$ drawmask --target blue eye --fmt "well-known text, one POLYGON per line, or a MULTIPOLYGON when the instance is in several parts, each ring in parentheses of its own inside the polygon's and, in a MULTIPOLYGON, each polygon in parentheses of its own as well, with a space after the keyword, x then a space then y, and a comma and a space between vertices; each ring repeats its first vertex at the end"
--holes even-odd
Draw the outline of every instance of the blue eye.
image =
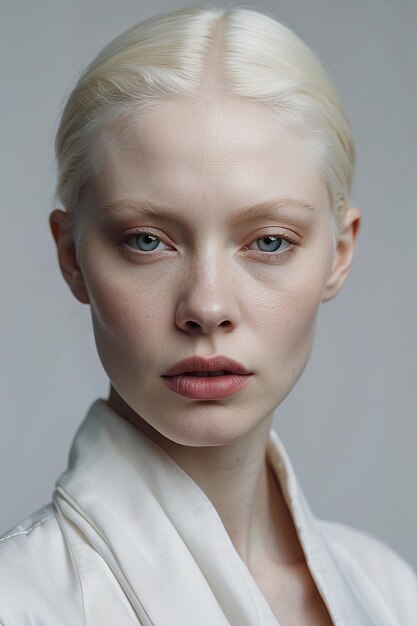
MULTIPOLYGON (((256 251, 259 257, 272 260, 281 257, 294 251, 294 246, 300 245, 297 242, 286 235, 285 237, 278 234, 267 234, 253 240, 249 245, 245 246, 246 250, 256 251)), ((151 232, 141 230, 137 230, 124 237, 121 242, 125 247, 129 249, 129 252, 138 256, 142 255, 142 257, 151 256, 151 252, 157 253, 172 249, 171 247, 163 242, 160 237, 151 232), (134 244, 130 243, 134 240, 134 244)))
POLYGON ((144 252, 148 252, 153 251, 157 248, 160 243, 163 243, 158 237, 150 233, 146 232, 139 232, 131 234, 126 240, 126 243, 131 240, 134 240, 140 251, 144 252))
MULTIPOLYGON (((273 235, 268 235, 256 239, 253 243, 256 243, 258 250, 264 253, 274 253, 283 248, 283 251, 285 251, 291 243, 282 237, 277 236, 273 235), (287 247, 284 245, 287 244, 287 247)), ((249 249, 254 249, 253 247, 249 249)))

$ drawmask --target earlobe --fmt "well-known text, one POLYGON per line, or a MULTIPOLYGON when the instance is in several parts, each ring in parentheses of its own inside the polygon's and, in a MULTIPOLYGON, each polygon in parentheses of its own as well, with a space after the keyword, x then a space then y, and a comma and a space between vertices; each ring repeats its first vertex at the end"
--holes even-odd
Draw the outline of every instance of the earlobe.
POLYGON ((82 273, 77 262, 75 244, 70 226, 70 217, 68 213, 59 209, 55 209, 49 216, 49 222, 52 234, 56 244, 59 263, 61 271, 73 294, 79 301, 85 304, 89 304, 90 302, 87 290, 82 273))
POLYGON ((358 237, 362 217, 360 211, 355 207, 350 207, 346 212, 343 229, 339 236, 331 270, 323 293, 322 302, 326 302, 334 298, 340 291, 349 273, 352 264, 354 248, 358 237))

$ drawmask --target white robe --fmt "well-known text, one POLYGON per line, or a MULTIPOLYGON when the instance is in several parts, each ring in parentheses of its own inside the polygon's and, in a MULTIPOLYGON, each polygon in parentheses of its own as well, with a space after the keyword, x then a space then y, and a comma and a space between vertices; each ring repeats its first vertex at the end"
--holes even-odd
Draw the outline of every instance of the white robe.
MULTIPOLYGON (((110 409, 100 397, 91 406, 74 439, 67 469, 57 481, 53 501, 26 519, 0 538, 0 626, 217 626, 280 626, 247 567, 234 547, 213 504, 199 487, 160 446, 110 409)), ((270 429, 267 454, 281 487, 295 526, 308 567, 335 626, 417 626, 417 576, 409 564, 386 544, 368 534, 342 524, 321 520, 313 515, 306 501, 286 452, 276 432, 270 429)))

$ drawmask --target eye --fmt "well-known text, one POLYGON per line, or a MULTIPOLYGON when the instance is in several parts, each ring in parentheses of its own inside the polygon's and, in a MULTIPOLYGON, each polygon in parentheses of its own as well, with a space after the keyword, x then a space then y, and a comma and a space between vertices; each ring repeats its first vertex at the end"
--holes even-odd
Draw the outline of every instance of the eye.
POLYGON ((123 243, 134 250, 139 251, 144 253, 148 252, 152 252, 156 250, 159 252, 164 250, 167 246, 163 243, 159 237, 152 233, 144 231, 138 231, 129 234, 123 241, 123 243), (157 249, 160 244, 166 247, 157 249), (129 244, 130 240, 134 242, 134 246, 129 244))
POLYGON ((248 249, 256 250, 268 256, 281 256, 290 249, 291 251, 291 244, 296 244, 297 242, 287 237, 285 238, 277 234, 267 234, 264 236, 258 238, 248 245, 248 249))
MULTIPOLYGON (((146 257, 153 256, 149 253, 159 253, 171 249, 169 245, 165 244, 160 237, 153 232, 142 229, 130 233, 121 239, 121 244, 126 248, 128 252, 134 255, 146 257)), ((294 252, 294 247, 299 243, 287 236, 276 233, 268 233, 263 236, 255 239, 248 245, 244 248, 253 250, 259 254, 256 255, 271 259, 279 257, 286 256, 294 252)))

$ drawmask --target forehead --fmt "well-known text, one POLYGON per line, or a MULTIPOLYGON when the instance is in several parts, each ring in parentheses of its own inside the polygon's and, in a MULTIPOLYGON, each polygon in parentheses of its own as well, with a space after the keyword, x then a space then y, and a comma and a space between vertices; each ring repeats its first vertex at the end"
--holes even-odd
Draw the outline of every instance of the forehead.
POLYGON ((226 195, 234 196, 239 204, 243 205, 260 200, 259 195, 282 195, 303 197, 314 204, 318 199, 310 197, 324 191, 315 162, 312 146, 304 138, 293 131, 271 111, 250 102, 226 99, 183 99, 161 102, 140 114, 130 114, 120 123, 114 123, 101 146, 99 159, 102 167, 100 187, 107 202, 134 194, 138 188, 144 194, 172 204, 172 194, 181 201, 189 191, 192 196, 204 194, 205 198, 224 201, 226 195))
POLYGON ((224 156, 237 158, 246 154, 261 153, 269 153, 280 146, 289 154, 290 144, 293 152, 305 144, 305 138, 299 137, 273 112, 254 103, 226 98, 214 98, 206 99, 196 98, 180 98, 159 103, 139 113, 131 113, 120 122, 115 122, 109 133, 110 141, 104 148, 107 158, 113 153, 123 151, 126 156, 129 152, 133 157, 139 145, 142 154, 148 156, 154 155, 163 160, 170 160, 173 153, 178 151, 200 154, 201 158, 213 157, 213 150, 218 151, 216 159, 220 160, 224 156))

